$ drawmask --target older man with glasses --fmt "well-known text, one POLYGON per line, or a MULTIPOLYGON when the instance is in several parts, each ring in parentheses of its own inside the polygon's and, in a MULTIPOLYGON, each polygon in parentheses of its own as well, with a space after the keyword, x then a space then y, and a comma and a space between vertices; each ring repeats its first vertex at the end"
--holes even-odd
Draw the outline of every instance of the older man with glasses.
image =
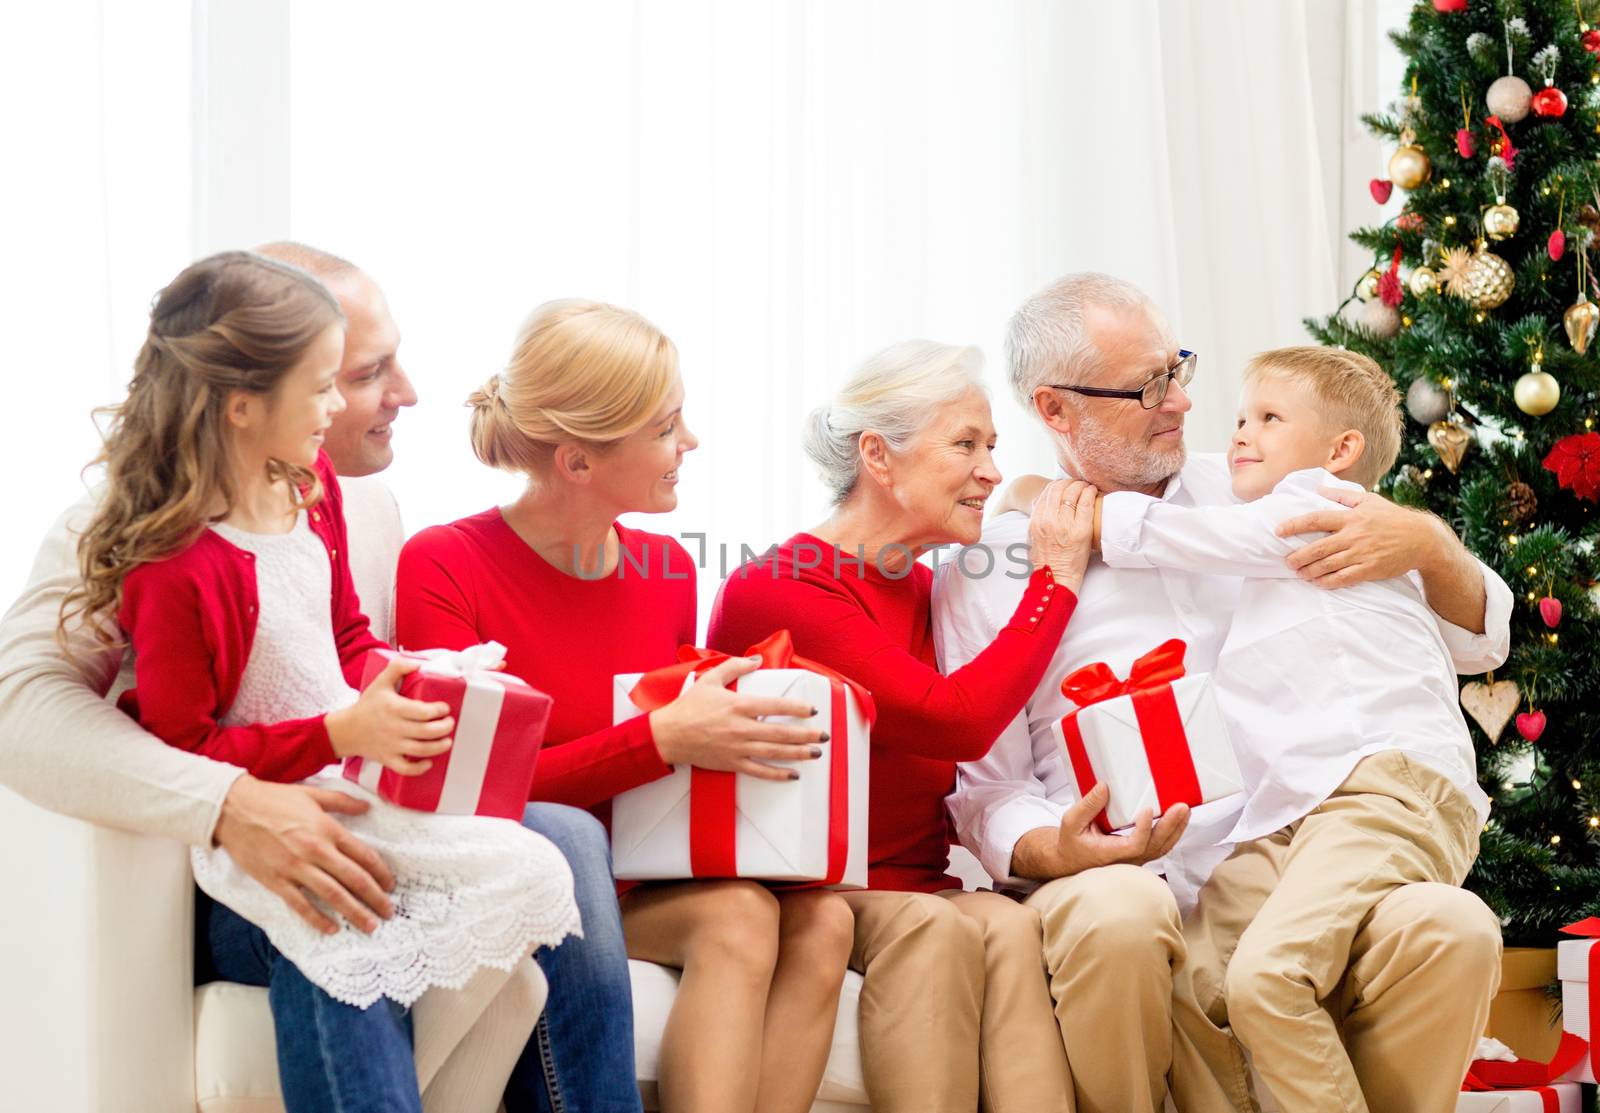
MULTIPOLYGON (((959 837, 1002 886, 1022 891, 1043 920, 1044 956, 1081 1113, 1153 1113, 1163 1108, 1169 1071, 1188 1051, 1175 1041, 1171 1019, 1173 980, 1185 976, 1180 912, 1222 856, 1236 806, 1226 800, 1190 811, 1181 805, 1126 835, 1103 835, 1093 822, 1108 801, 1103 783, 1082 798, 1051 725, 1074 708, 1060 686, 1068 672, 1099 661, 1126 677, 1132 661, 1173 636, 1186 642, 1186 666, 1197 673, 1215 666, 1241 581, 1208 574, 1110 567, 1091 559, 1075 616, 1037 691, 983 760, 961 766, 949 806, 959 837)), ((1008 350, 1013 390, 1051 433, 1062 472, 1106 491, 1136 491, 1193 507, 1234 501, 1221 455, 1186 456, 1183 425, 1198 357, 1176 345, 1160 312, 1139 289, 1110 276, 1088 273, 1068 276, 1028 300, 1011 321, 1008 350)), ((1498 975, 1499 926, 1482 902, 1462 889, 1410 884, 1383 901, 1353 944, 1347 976, 1324 1004, 1336 1016, 1371 1109, 1451 1110, 1468 1050, 1481 1032, 1498 975)), ((1418 571, 1460 672, 1481 671, 1509 641, 1510 591, 1437 520, 1364 493, 1349 507, 1285 524, 1297 532, 1327 533, 1292 557, 1299 574, 1329 588, 1418 571)), ((933 598, 941 668, 954 671, 987 645, 1020 596, 1023 584, 1001 573, 976 578, 963 573, 972 563, 945 565, 933 598)), ((1013 512, 992 520, 981 542, 1001 554, 1026 535, 1026 518, 1013 512)))

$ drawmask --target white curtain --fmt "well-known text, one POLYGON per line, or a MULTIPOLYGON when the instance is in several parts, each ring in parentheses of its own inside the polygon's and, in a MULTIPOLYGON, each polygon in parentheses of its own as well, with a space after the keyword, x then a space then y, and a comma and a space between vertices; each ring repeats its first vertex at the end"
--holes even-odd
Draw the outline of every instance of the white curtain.
POLYGON ((1354 267, 1339 245, 1374 169, 1348 121, 1379 103, 1371 83, 1379 0, 966 0, 600 0, 509 5, 477 0, 439 7, 339 0, 259 0, 231 38, 214 30, 233 5, 196 0, 195 87, 190 95, 188 5, 161 5, 166 24, 87 0, 31 7, 30 18, 59 22, 78 12, 93 26, 57 33, 32 72, 5 72, 10 102, 52 103, 39 143, 65 149, 12 210, 55 214, 26 224, 25 267, 8 267, 6 310, 24 306, 24 356, 7 379, 1 446, 9 472, 32 483, 0 567, 0 583, 18 583, 34 538, 76 487, 75 467, 93 452, 85 411, 120 394, 150 294, 194 252, 289 235, 352 257, 388 290, 422 402, 400 420, 392 482, 411 529, 482 509, 515 493, 516 480, 484 470, 469 455, 462 398, 503 363, 520 317, 549 297, 593 296, 637 307, 671 334, 682 352, 690 422, 704 442, 687 464, 677 513, 639 524, 711 537, 700 597, 707 607, 720 574, 717 545, 761 547, 823 517, 826 501, 798 447, 798 424, 870 351, 913 335, 980 345, 987 354, 1005 472, 1048 468, 1046 442, 1006 389, 1000 344, 1007 316, 1028 293, 1070 269, 1107 269, 1149 289, 1202 362, 1189 443, 1199 450, 1223 445, 1241 361, 1254 349, 1301 339, 1300 317, 1330 309, 1354 267), (263 131, 259 144, 236 141, 254 119, 263 131))
POLYGON ((0 324, 4 338, 4 369, 0 373, 0 474, 6 482, 7 524, 0 550, 0 605, 7 605, 23 583, 39 539, 55 516, 84 493, 80 471, 99 450, 90 410, 121 397, 146 326, 150 296, 190 259, 190 6, 171 0, 133 6, 106 0, 56 0, 7 8, 4 61, 0 66, 0 135, 5 135, 5 170, 0 175, 0 251, 0 324))

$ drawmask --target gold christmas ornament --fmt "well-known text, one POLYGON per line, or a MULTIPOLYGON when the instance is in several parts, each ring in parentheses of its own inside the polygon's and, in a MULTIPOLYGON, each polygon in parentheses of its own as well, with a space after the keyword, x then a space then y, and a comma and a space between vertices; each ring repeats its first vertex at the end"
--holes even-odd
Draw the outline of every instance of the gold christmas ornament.
POLYGON ((1511 679, 1487 683, 1476 681, 1463 685, 1460 694, 1460 704, 1480 727, 1491 743, 1496 742, 1521 701, 1521 695, 1517 685, 1511 679))
POLYGON ((1425 266, 1419 266, 1412 271, 1408 284, 1410 289, 1414 296, 1422 298, 1439 291, 1439 276, 1434 270, 1425 266))
POLYGON ((1496 204, 1485 211, 1483 218, 1483 228, 1489 239, 1497 241, 1507 239, 1516 233, 1520 222, 1520 215, 1514 207, 1504 203, 1504 198, 1499 198, 1496 204))
POLYGON ((1471 433, 1456 419, 1447 419, 1435 423, 1429 427, 1428 440, 1444 464, 1452 473, 1456 473, 1471 441, 1471 433))
POLYGON ((1381 277, 1381 272, 1376 269, 1371 269, 1363 277, 1357 287, 1357 297, 1364 302, 1370 301, 1377 296, 1378 285, 1381 277))
POLYGON ((1541 416, 1550 412, 1556 407, 1560 397, 1560 385, 1552 375, 1541 370, 1535 370, 1521 376, 1514 385, 1514 400, 1520 410, 1534 416, 1541 416))
POLYGON ((1513 271, 1503 258, 1487 250, 1480 244, 1466 270, 1464 295, 1469 304, 1479 309, 1493 309, 1503 304, 1510 298, 1515 282, 1513 271))
POLYGON ((1491 114, 1497 116, 1505 125, 1521 122, 1529 114, 1533 92, 1525 81, 1513 75, 1507 75, 1498 79, 1489 86, 1485 100, 1491 114))
POLYGON ((1571 346, 1580 355, 1585 354, 1600 322, 1600 308, 1588 301, 1586 294, 1580 291, 1579 300, 1565 310, 1563 317, 1563 324, 1571 346))
POLYGON ((1466 299, 1467 274, 1472 262, 1472 256, 1466 247, 1457 246, 1442 250, 1438 270, 1438 277, 1445 291, 1452 296, 1466 299))
POLYGON ((1392 155, 1388 165, 1388 177, 1394 184, 1405 190, 1413 190, 1429 180, 1432 173, 1432 163, 1425 151, 1409 139, 1408 132, 1402 135, 1402 145, 1392 155))

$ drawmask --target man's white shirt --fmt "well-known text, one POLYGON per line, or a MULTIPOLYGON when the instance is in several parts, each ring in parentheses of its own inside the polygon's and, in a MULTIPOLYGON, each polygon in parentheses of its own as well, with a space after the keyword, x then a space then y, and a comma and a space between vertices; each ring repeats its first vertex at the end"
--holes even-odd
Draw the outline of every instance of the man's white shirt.
MULTIPOLYGON (((1076 782, 1049 726, 1076 707, 1060 691, 1061 680, 1073 669, 1102 661, 1123 677, 1135 659, 1174 636, 1186 642, 1186 667, 1192 674, 1216 669, 1244 583, 1239 576, 1195 569, 1112 567, 1095 555, 1090 559, 1076 610, 1037 690, 983 759, 958 766, 956 787, 947 802, 959 838, 998 882, 1021 888, 1035 883, 1011 875, 1011 856, 1017 841, 1031 830, 1058 827, 1063 812, 1077 799, 1076 782)), ((985 529, 981 543, 995 551, 994 573, 981 577, 965 575, 949 561, 940 568, 933 595, 934 628, 941 669, 947 673, 967 663, 992 642, 1021 597, 1026 582, 1004 575, 1007 547, 1028 542, 1028 519, 1016 513, 999 516, 985 529)), ((1236 798, 1195 809, 1187 832, 1172 855, 1153 866, 1166 874, 1182 907, 1187 907, 1210 870, 1225 856, 1242 801, 1236 798)), ((1486 586, 1485 634, 1477 635, 1436 618, 1439 634, 1460 673, 1482 672, 1503 660, 1509 645, 1510 591, 1493 571, 1480 564, 1486 586)), ((1222 456, 1195 455, 1167 485, 1159 502, 1182 507, 1237 507, 1222 456)))

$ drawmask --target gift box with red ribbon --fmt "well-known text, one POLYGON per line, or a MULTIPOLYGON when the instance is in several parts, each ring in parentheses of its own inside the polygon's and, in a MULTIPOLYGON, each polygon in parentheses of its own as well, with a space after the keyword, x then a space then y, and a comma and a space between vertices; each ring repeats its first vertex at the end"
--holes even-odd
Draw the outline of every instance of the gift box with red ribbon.
POLYGON ((419 775, 402 775, 376 762, 353 756, 344 760, 343 776, 397 805, 435 813, 490 816, 521 821, 553 702, 550 696, 497 668, 504 660, 505 648, 493 642, 460 651, 431 650, 413 654, 381 650, 370 654, 364 668, 363 689, 396 657, 415 658, 421 667, 403 678, 398 691, 407 698, 448 703, 455 722, 452 747, 433 759, 431 769, 419 775))
MULTIPOLYGON (((867 876, 867 820, 870 731, 876 713, 869 692, 827 667, 794 654, 786 629, 750 648, 745 655, 761 657, 763 666, 735 681, 738 692, 795 700, 818 709, 816 717, 767 721, 816 726, 830 735, 820 759, 772 764, 799 772, 797 781, 772 781, 731 772, 679 766, 668 776, 618 795, 612 802, 613 872, 618 879, 641 880, 730 877, 852 888, 865 888, 867 876)), ((648 673, 618 675, 614 681, 614 712, 617 723, 668 704, 705 673, 730 655, 684 646, 677 664, 648 673)))
POLYGON ((1594 1043, 1596 1036, 1600 1036, 1600 1004, 1591 993, 1592 985, 1600 982, 1600 918, 1591 917, 1563 927, 1560 931, 1580 938, 1558 942, 1557 950, 1557 973, 1561 986, 1563 1030, 1568 1035, 1588 1042, 1589 1046, 1577 1065, 1563 1075, 1567 1081, 1593 1083, 1600 1077, 1600 1050, 1594 1043))
POLYGON ((1242 781, 1235 753, 1220 711, 1209 674, 1184 675, 1185 643, 1174 638, 1134 662, 1127 679, 1118 678, 1109 666, 1101 662, 1075 670, 1062 681, 1062 691, 1078 708, 1051 726, 1064 750, 1081 796, 1099 783, 1108 784, 1110 803, 1097 821, 1107 831, 1131 826, 1141 808, 1159 815, 1178 803, 1196 806, 1242 792, 1242 781))
POLYGON ((1580 1090, 1576 1083, 1557 1081, 1587 1055, 1587 1042, 1569 1033, 1563 1037, 1554 1057, 1547 1062, 1518 1059, 1509 1047, 1497 1040, 1486 1037, 1480 1040, 1476 1056, 1469 1067, 1456 1108, 1458 1113, 1578 1113, 1580 1090))

